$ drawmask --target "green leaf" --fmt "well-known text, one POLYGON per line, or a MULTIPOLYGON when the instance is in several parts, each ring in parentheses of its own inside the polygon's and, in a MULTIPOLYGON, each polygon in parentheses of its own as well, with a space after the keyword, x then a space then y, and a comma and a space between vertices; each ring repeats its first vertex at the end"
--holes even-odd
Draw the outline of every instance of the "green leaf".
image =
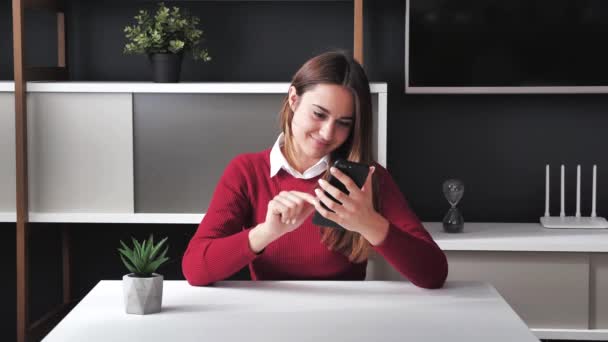
POLYGON ((157 259, 164 259, 166 254, 168 250, 168 247, 165 248, 165 249, 157 259))
POLYGON ((177 53, 181 51, 184 47, 185 46, 185 42, 180 40, 171 40, 169 44, 169 51, 171 51, 173 53, 177 53))
POLYGON ((133 273, 137 273, 137 270, 128 263, 124 258, 124 257, 121 256, 121 258, 125 266, 129 271, 129 272, 133 273))
POLYGON ((154 247, 150 256, 151 259, 155 259, 163 244, 167 241, 168 237, 166 237, 163 239, 155 246, 154 247))
POLYGON ((170 259, 165 257, 154 261, 150 263, 148 270, 150 273, 154 273, 160 266, 168 260, 170 259))
POLYGON ((132 237, 132 241, 135 247, 135 252, 138 257, 140 257, 142 256, 141 249, 142 251, 142 247, 141 245, 136 239, 132 237))
POLYGON ((129 251, 131 250, 121 239, 120 242, 122 246, 125 250, 129 250, 129 251))
POLYGON ((148 240, 148 248, 147 255, 149 256, 151 252, 152 251, 154 246, 154 241, 153 236, 151 233, 148 240))
POLYGON ((130 251, 128 250, 123 249, 119 248, 117 249, 119 252, 119 256, 122 255, 123 255, 128 258, 129 258, 130 254, 130 251))
POLYGON ((123 254, 119 254, 119 256, 123 261, 123 262, 127 261, 130 266, 135 267, 133 261, 133 259, 128 257, 127 255, 123 254))
POLYGON ((144 239, 141 243, 141 256, 142 260, 146 260, 147 259, 147 255, 146 254, 148 242, 144 239))

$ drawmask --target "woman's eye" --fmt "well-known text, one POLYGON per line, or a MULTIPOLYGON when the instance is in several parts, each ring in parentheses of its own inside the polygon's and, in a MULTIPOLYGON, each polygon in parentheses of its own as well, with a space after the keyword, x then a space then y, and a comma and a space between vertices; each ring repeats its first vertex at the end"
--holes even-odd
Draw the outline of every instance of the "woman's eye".
POLYGON ((325 116, 325 114, 323 113, 318 112, 314 111, 313 114, 315 117, 320 118, 324 118, 325 116))
POLYGON ((347 127, 347 128, 351 126, 351 122, 347 121, 349 122, 345 121, 340 121, 338 122, 341 126, 346 127, 347 127))

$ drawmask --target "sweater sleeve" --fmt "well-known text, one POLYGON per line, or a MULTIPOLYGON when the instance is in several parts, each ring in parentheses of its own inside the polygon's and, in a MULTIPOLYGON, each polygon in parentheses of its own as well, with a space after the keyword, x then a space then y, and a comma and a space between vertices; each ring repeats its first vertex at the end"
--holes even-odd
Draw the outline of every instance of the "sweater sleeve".
POLYGON ((380 254, 398 271, 415 285, 425 288, 438 288, 442 287, 447 277, 448 269, 447 259, 444 253, 435 242, 410 207, 396 184, 386 169, 376 165, 378 177, 381 200, 380 205, 380 212, 389 222, 389 230, 385 240, 373 248, 380 254))
POLYGON ((244 227, 250 222, 251 212, 251 205, 247 194, 246 165, 242 157, 238 157, 229 163, 217 185, 213 195, 208 209, 195 234, 189 243, 182 260, 182 271, 189 284, 196 286, 203 286, 217 281, 224 280, 244 267, 258 256, 250 249, 248 235, 250 229, 244 227))

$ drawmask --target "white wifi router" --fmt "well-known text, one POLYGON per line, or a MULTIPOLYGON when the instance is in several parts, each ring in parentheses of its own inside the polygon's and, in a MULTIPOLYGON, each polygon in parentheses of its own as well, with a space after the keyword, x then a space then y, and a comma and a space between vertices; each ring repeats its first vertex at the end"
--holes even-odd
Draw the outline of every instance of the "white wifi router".
POLYGON ((580 189, 581 169, 579 164, 577 168, 576 207, 575 216, 565 216, 564 194, 565 190, 564 184, 565 172, 564 165, 561 165, 560 210, 560 217, 551 217, 549 211, 549 165, 546 165, 546 181, 545 204, 545 215, 539 219, 541 223, 545 228, 608 228, 608 222, 605 218, 596 216, 596 198, 597 176, 597 168, 595 164, 593 167, 592 202, 592 211, 590 217, 583 217, 580 213, 580 189))

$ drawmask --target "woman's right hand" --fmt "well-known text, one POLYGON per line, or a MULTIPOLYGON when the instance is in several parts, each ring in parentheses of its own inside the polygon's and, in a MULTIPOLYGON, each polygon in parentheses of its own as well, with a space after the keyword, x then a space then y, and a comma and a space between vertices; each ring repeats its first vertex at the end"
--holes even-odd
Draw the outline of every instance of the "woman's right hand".
POLYGON ((265 224, 270 233, 275 234, 279 236, 292 231, 299 227, 315 210, 315 206, 316 197, 310 194, 298 191, 282 191, 269 202, 267 211, 265 224))
POLYGON ((264 250, 266 246, 283 235, 294 230, 300 226, 308 216, 312 214, 315 208, 316 197, 310 194, 297 191, 283 191, 276 196, 269 202, 265 222, 261 223, 249 231, 249 245, 252 251, 257 254, 264 250))

